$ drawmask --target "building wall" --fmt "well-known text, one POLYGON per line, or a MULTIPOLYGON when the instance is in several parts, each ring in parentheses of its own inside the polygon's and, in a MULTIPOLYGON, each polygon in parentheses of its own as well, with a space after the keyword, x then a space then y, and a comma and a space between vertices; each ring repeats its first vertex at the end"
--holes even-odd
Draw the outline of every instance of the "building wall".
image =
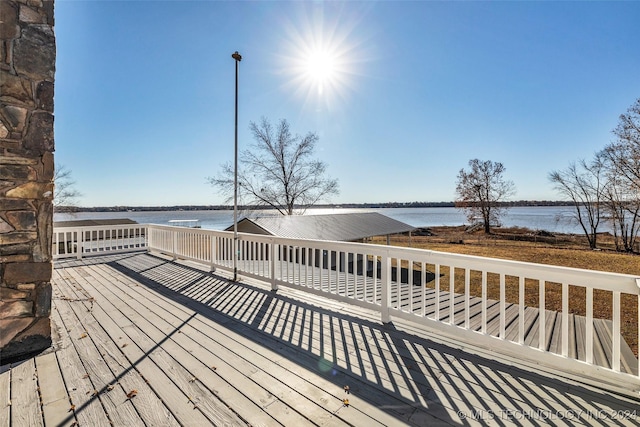
POLYGON ((3 360, 20 357, 49 347, 51 343, 50 313, 51 309, 51 277, 52 273, 51 242, 53 210, 54 142, 53 111, 55 62, 54 1, 32 0, 0 0, 0 356, 3 360))

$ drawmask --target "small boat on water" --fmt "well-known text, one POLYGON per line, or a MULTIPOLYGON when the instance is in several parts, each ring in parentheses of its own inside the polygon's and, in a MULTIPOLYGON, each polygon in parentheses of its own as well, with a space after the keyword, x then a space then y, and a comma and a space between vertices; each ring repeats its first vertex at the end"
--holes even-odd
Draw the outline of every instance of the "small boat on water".
POLYGON ((200 220, 196 219, 173 219, 175 220, 170 220, 168 221, 169 225, 190 228, 201 228, 200 220))

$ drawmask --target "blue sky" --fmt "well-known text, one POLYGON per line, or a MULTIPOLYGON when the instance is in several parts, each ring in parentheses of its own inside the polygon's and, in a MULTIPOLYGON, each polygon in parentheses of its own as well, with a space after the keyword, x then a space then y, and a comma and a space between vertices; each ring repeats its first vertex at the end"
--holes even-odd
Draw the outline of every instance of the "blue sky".
POLYGON ((640 2, 362 2, 80 1, 56 0, 57 63, 55 105, 56 162, 70 169, 81 193, 80 206, 222 204, 224 199, 205 180, 217 174, 222 163, 233 161, 235 50, 241 53, 239 92, 239 150, 253 143, 248 129, 250 121, 287 119, 296 133, 316 132, 320 137, 315 156, 328 164, 328 175, 339 180, 340 195, 332 198, 331 203, 454 201, 457 173, 473 158, 502 162, 517 191, 514 200, 558 200, 546 175, 551 171, 565 168, 573 161, 590 157, 610 141, 619 116, 640 96, 640 2), (307 66, 310 57, 322 57, 315 66, 307 66))

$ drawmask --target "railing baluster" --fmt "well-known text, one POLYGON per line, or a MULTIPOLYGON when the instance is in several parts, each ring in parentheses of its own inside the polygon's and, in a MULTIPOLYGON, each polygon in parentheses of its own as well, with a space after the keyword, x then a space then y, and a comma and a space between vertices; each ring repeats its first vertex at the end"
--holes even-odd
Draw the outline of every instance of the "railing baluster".
POLYGON ((435 264, 435 309, 434 318, 437 322, 438 321, 440 320, 440 264, 435 264))
POLYGON ((422 317, 426 317, 426 281, 427 277, 426 272, 426 262, 423 261, 421 264, 421 280, 420 287, 421 285, 422 305, 422 317))
POLYGON ((562 287, 562 345, 561 352, 562 356, 567 357, 568 355, 569 341, 568 343, 569 337, 569 287, 568 283, 563 283, 562 287))
POLYGON ((519 276, 519 304, 518 320, 519 318, 518 325, 518 343, 522 345, 524 342, 524 326, 525 292, 525 276, 519 276))
POLYGON ((593 288, 587 286, 586 291, 586 321, 585 340, 585 353, 586 351, 585 359, 586 363, 591 364, 593 363, 593 288))
POLYGON ((482 334, 487 334, 487 271, 482 270, 481 275, 481 291, 482 297, 481 295, 482 313, 482 321, 481 330, 482 334))
POLYGON ((408 260, 408 280, 409 302, 409 308, 408 312, 413 314, 413 293, 414 295, 413 288, 414 265, 412 260, 408 260))
POLYGON ((470 324, 470 272, 469 268, 465 268, 465 283, 464 281, 465 287, 465 311, 464 328, 469 330, 470 324))
POLYGON ((308 284, 310 277, 310 270, 312 275, 313 271, 313 267, 310 268, 311 256, 312 251, 310 247, 308 246, 306 247, 305 248, 305 282, 307 282, 307 286, 314 288, 313 287, 313 281, 311 281, 311 285, 308 284))
POLYGON ((77 240, 77 244, 75 245, 75 249, 77 253, 77 259, 81 259, 83 255, 85 242, 84 241, 84 232, 85 231, 81 230, 78 232, 76 232, 76 238, 72 240, 77 240))
POLYGON ((449 322, 451 325, 455 325, 455 311, 454 300, 455 278, 455 267, 450 265, 449 270, 450 277, 449 278, 449 322))
POLYGON ((621 344, 620 340, 621 330, 621 315, 620 310, 621 306, 620 304, 621 292, 617 291, 613 291, 613 297, 612 318, 613 324, 612 355, 612 369, 616 372, 620 372, 620 362, 621 344))
POLYGON ((373 303, 377 305, 377 299, 378 279, 378 272, 377 274, 378 268, 377 269, 378 261, 378 257, 379 256, 375 255, 372 258, 372 267, 373 289, 373 303))
MULTIPOLYGON (((397 296, 396 299, 396 309, 402 310, 402 273, 402 269, 401 265, 402 261, 401 258, 395 258, 396 268, 396 288, 395 286, 397 296)), ((393 301, 393 298, 390 299, 393 301)), ((393 304, 390 306, 393 307, 393 304)), ((392 278, 393 280, 393 275, 392 278)), ((393 286, 392 289, 393 291, 393 286)))
POLYGON ((545 300, 545 290, 546 282, 540 278, 539 283, 539 344, 538 348, 541 350, 546 351, 546 323, 545 300))
POLYGON ((391 258, 388 254, 383 256, 381 266, 381 293, 381 321, 384 323, 390 323, 390 309, 389 305, 390 301, 391 275, 391 258))
POLYGON ((500 325, 499 338, 505 340, 506 310, 506 296, 505 285, 506 279, 504 273, 500 273, 500 325))
POLYGON ((209 265, 210 271, 214 271, 215 270, 216 260, 216 237, 214 236, 210 236, 209 243, 209 265))
POLYGON ((317 249, 311 249, 311 280, 312 286, 315 290, 316 286, 316 257, 317 249))

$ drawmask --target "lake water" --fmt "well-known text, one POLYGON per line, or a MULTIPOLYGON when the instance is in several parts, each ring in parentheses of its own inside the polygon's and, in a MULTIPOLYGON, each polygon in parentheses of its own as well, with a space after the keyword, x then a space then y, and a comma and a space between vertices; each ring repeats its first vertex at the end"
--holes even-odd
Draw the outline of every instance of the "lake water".
MULTIPOLYGON (((89 219, 102 219, 127 218, 142 223, 148 223, 168 225, 168 221, 195 219, 199 220, 202 228, 220 230, 227 228, 233 224, 233 210, 204 210, 202 211, 154 211, 144 212, 140 211, 120 212, 84 212, 73 214, 54 214, 54 221, 89 219)), ((349 209, 345 208, 327 209, 322 208, 308 210, 306 215, 317 214, 332 214, 358 212, 377 212, 416 227, 443 226, 458 226, 468 223, 462 211, 452 207, 430 207, 428 208, 359 208, 349 209)), ((525 227, 536 230, 545 230, 550 232, 582 234, 582 229, 572 221, 573 208, 568 206, 558 206, 546 207, 518 207, 510 208, 502 219, 503 226, 508 227, 516 226, 525 227)), ((251 211, 247 212, 239 212, 238 219, 248 216, 275 214, 275 211, 251 211)), ((602 231, 609 231, 607 227, 602 227, 602 231)))

